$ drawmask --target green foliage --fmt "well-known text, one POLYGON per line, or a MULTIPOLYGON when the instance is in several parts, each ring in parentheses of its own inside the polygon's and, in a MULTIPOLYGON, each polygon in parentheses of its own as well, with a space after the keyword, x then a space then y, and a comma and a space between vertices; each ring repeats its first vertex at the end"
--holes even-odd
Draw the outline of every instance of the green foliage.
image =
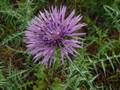
POLYGON ((109 20, 110 18, 113 28, 115 28, 119 30, 120 26, 120 7, 118 7, 118 6, 114 4, 114 5, 111 6, 105 5, 104 4, 104 8, 107 13, 108 17, 109 20))
POLYGON ((119 82, 118 82, 117 86, 114 85, 115 81, 119 81, 120 71, 119 67, 120 63, 119 58, 120 60, 120 0, 82 0, 26 0, 0 0, 0 90, 31 90, 29 89, 37 90, 118 90, 119 86, 119 82), (37 15, 38 11, 46 7, 47 9, 51 5, 61 5, 61 3, 65 4, 70 9, 74 8, 77 14, 83 14, 83 20, 87 25, 84 30, 87 34, 85 37, 83 48, 78 50, 79 54, 72 58, 71 62, 66 59, 64 66, 61 66, 60 54, 58 54, 59 50, 56 50, 55 57, 56 55, 56 61, 54 65, 50 68, 46 68, 44 65, 34 64, 32 60, 32 56, 27 52, 26 52, 23 39, 24 37, 24 33, 29 23, 34 16, 37 15), (107 80, 109 83, 102 81, 102 77, 105 77, 104 80, 107 80), (13 53, 9 55, 9 53, 6 49, 7 48, 13 53), (18 68, 22 64, 24 68, 20 69, 18 68), (4 46, 5 50, 2 50, 4 46), (13 65, 17 65, 17 68, 15 66, 13 65), (112 83, 108 81, 112 81, 112 83), (100 83, 96 82, 99 81, 100 83), (22 61, 23 58, 23 63, 22 61))
POLYGON ((18 90, 20 85, 24 82, 22 81, 24 74, 27 70, 22 70, 20 71, 16 70, 15 71, 11 65, 11 62, 10 64, 6 70, 5 69, 6 74, 6 78, 4 75, 3 77, 3 72, 1 69, 0 78, 0 85, 1 87, 0 88, 7 90, 18 90))

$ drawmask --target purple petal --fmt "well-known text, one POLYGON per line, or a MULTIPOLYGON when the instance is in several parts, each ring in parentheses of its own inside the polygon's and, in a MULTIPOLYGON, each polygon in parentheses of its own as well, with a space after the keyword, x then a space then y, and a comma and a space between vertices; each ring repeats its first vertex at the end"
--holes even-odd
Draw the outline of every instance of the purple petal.
POLYGON ((73 33, 71 34, 65 34, 68 36, 83 36, 87 33, 73 33))

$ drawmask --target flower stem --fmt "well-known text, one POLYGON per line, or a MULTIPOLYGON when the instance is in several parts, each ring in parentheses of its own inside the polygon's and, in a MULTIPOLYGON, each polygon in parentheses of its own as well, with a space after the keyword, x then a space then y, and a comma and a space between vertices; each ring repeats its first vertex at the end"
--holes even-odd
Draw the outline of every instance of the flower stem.
POLYGON ((75 0, 74 3, 75 14, 77 11, 77 0, 75 0))

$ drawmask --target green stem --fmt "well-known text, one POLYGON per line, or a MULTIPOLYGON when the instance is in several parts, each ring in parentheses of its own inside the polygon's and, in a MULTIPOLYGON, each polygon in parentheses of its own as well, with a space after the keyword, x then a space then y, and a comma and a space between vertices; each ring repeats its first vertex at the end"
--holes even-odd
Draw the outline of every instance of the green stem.
POLYGON ((77 0, 75 0, 74 3, 75 14, 77 11, 77 0))
POLYGON ((69 5, 69 0, 65 1, 67 2, 67 5, 69 5))

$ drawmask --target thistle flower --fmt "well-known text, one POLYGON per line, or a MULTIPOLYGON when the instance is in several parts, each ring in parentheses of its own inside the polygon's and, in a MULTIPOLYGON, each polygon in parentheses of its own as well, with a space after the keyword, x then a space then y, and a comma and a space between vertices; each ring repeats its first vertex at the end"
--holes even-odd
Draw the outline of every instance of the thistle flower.
POLYGON ((61 57, 62 64, 64 64, 64 59, 66 56, 69 60, 70 59, 69 54, 74 55, 77 53, 75 49, 77 48, 81 48, 80 42, 81 44, 81 42, 75 39, 74 38, 74 37, 78 37, 79 38, 80 36, 85 34, 86 33, 81 33, 77 31, 82 28, 82 27, 86 25, 84 23, 80 23, 82 16, 78 15, 79 16, 75 16, 75 11, 73 10, 66 18, 66 8, 65 6, 61 6, 59 9, 56 7, 51 7, 48 11, 44 9, 44 12, 42 12, 40 11, 38 15, 34 18, 33 19, 28 27, 26 32, 25 33, 25 42, 27 47, 27 51, 31 52, 31 53, 34 57, 34 62, 39 61, 43 64, 51 66, 52 62, 55 61, 55 52, 56 48, 58 48, 60 49, 61 57), (40 61, 40 59, 41 58, 44 60, 40 61))

